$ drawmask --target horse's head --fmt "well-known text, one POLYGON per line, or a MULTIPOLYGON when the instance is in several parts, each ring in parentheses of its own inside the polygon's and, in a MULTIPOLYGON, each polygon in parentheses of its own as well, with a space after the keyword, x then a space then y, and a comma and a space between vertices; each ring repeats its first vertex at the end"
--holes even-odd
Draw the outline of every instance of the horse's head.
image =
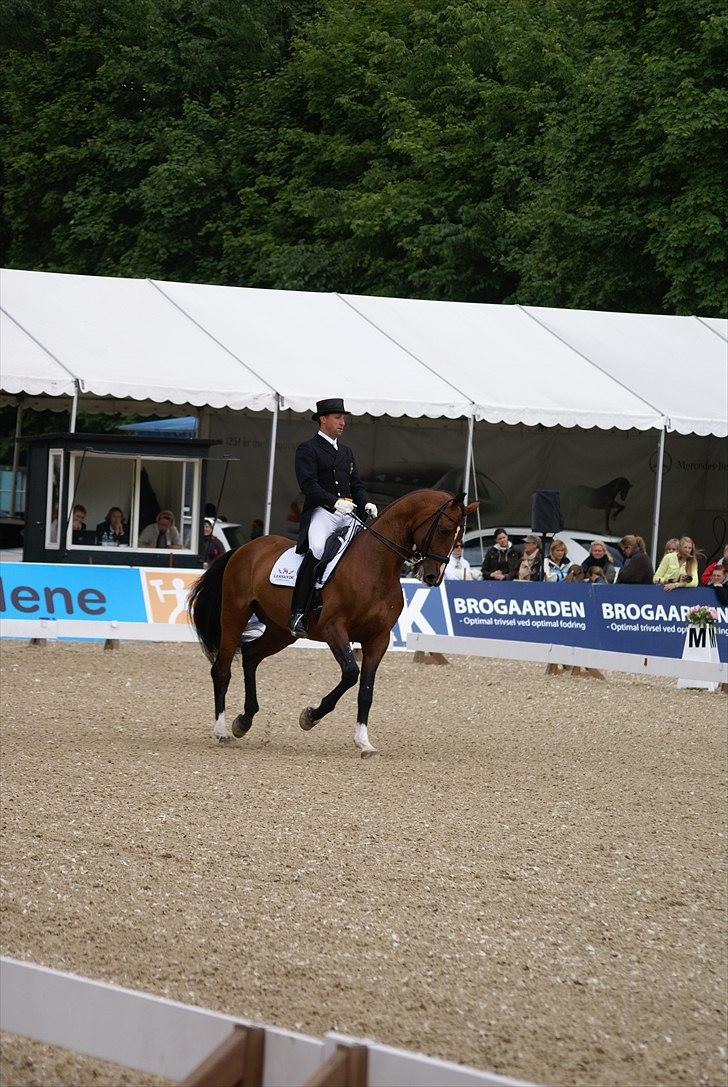
POLYGON ((440 503, 431 514, 423 519, 414 529, 413 536, 415 559, 421 563, 421 576, 424 583, 429 586, 439 585, 443 578, 446 566, 456 542, 463 537, 467 515, 478 509, 479 501, 464 505, 464 491, 440 503))
POLYGON ((631 489, 632 485, 630 481, 624 477, 620 477, 616 482, 619 484, 619 488, 617 492, 618 497, 624 501, 627 497, 628 491, 631 489))

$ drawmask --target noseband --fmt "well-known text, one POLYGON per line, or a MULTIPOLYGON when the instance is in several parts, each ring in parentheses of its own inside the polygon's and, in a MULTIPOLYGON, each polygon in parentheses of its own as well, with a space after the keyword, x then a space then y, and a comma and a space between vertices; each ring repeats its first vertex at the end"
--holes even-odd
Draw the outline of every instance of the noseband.
MULTIPOLYGON (((444 555, 431 550, 432 542, 442 517, 457 525, 461 532, 463 527, 463 519, 456 519, 450 516, 446 511, 452 500, 448 500, 429 517, 418 523, 412 531, 413 536, 423 525, 429 524, 420 544, 413 550, 409 550, 396 542, 387 538, 377 530, 370 526, 365 526, 367 531, 410 565, 412 574, 419 569, 427 559, 433 560, 441 564, 447 564, 451 554, 444 555)), ((437 581, 438 585, 442 578, 437 581)))

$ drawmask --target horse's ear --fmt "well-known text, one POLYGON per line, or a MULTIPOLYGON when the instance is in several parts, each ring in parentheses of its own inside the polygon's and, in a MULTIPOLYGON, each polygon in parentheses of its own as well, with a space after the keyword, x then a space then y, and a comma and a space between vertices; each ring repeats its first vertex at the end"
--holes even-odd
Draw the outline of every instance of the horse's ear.
POLYGON ((480 502, 479 500, 471 503, 466 506, 465 507, 464 511, 466 515, 470 514, 476 511, 479 508, 480 502))
POLYGON ((456 494, 452 500, 451 505, 462 505, 465 497, 465 491, 461 491, 456 494))

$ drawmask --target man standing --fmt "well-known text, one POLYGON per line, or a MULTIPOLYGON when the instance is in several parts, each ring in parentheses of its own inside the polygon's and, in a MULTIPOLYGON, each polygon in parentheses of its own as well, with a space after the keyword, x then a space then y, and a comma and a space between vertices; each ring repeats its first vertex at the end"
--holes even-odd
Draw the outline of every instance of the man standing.
POLYGON ((295 637, 306 637, 307 633, 305 618, 313 590, 316 566, 322 556, 327 539, 335 530, 347 526, 355 507, 360 517, 377 517, 377 508, 369 499, 356 467, 353 452, 339 441, 345 426, 347 413, 342 399, 332 398, 319 401, 312 419, 319 424, 318 434, 298 446, 295 457, 295 469, 298 482, 305 499, 300 521, 297 552, 304 555, 294 587, 289 629, 295 637))

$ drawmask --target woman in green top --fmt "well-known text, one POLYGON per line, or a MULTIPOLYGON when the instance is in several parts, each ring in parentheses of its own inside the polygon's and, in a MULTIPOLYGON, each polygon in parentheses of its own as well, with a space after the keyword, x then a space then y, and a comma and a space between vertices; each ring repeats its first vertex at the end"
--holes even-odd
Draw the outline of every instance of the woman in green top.
POLYGON ((666 552, 661 561, 654 575, 653 581, 657 584, 662 584, 665 590, 670 590, 680 587, 698 587, 698 561, 694 541, 689 536, 682 536, 679 541, 677 552, 666 552))

